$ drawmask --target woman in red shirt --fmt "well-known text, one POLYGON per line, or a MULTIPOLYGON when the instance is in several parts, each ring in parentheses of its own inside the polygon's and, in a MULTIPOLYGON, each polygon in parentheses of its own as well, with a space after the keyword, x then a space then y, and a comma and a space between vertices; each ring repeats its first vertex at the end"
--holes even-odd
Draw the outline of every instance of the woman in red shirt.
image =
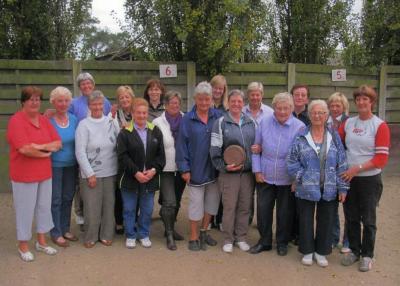
POLYGON ((353 96, 356 107, 358 112, 357 116, 348 119, 339 127, 339 132, 345 144, 347 157, 350 167, 342 176, 343 179, 350 182, 350 189, 349 194, 344 205, 344 210, 349 241, 351 252, 345 254, 341 261, 344 266, 348 266, 359 260, 359 270, 363 272, 369 271, 372 267, 372 259, 374 255, 374 251, 376 232, 376 208, 379 202, 383 189, 381 172, 388 160, 390 140, 390 131, 388 125, 384 121, 373 114, 373 108, 378 98, 375 90, 371 87, 364 85, 354 91, 353 96), (361 223, 363 227, 361 230, 361 223))
POLYGON ((56 131, 48 119, 39 113, 40 106, 43 95, 41 88, 33 86, 28 86, 22 89, 21 98, 22 109, 14 114, 9 121, 7 131, 7 140, 10 146, 10 177, 12 186, 14 206, 16 215, 17 238, 19 242, 18 250, 22 260, 27 262, 34 261, 34 256, 29 250, 28 242, 32 236, 32 223, 34 214, 36 219, 37 241, 35 245, 36 250, 51 255, 57 254, 57 250, 47 245, 45 237, 45 233, 53 228, 53 224, 51 210, 52 180, 51 162, 50 155, 61 148, 61 141, 56 131))

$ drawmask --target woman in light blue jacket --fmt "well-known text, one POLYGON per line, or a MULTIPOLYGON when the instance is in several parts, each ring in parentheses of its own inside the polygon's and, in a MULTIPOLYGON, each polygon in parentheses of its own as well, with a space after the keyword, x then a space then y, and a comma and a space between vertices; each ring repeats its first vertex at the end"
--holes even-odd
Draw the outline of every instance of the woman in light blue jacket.
POLYGON ((297 207, 299 214, 299 251, 304 255, 302 261, 303 265, 312 265, 313 259, 313 253, 317 264, 323 267, 329 266, 325 256, 331 253, 332 249, 331 244, 331 232, 334 221, 334 214, 337 207, 337 197, 341 203, 345 200, 349 184, 342 180, 340 174, 347 170, 347 162, 345 152, 342 144, 336 131, 326 127, 326 123, 328 118, 328 108, 326 102, 322 100, 315 100, 310 103, 308 111, 312 123, 296 138, 288 155, 287 162, 288 172, 291 177, 295 179, 294 185, 297 202, 297 207), (314 236, 314 213, 316 209, 316 228, 314 236))

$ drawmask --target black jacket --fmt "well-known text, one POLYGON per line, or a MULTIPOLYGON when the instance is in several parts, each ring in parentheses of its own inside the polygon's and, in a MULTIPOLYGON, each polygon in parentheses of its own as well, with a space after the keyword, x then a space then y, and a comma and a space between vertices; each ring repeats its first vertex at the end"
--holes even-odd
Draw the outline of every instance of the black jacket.
POLYGON ((132 120, 131 125, 121 131, 118 136, 117 141, 117 146, 119 177, 119 187, 122 189, 134 191, 138 191, 140 183, 135 177, 135 174, 139 171, 148 170, 155 167, 157 173, 149 182, 145 183, 145 189, 149 191, 155 191, 159 189, 159 174, 163 169, 165 165, 165 157, 162 134, 159 128, 150 122, 147 122, 147 136, 146 153, 142 141, 134 126, 132 120))

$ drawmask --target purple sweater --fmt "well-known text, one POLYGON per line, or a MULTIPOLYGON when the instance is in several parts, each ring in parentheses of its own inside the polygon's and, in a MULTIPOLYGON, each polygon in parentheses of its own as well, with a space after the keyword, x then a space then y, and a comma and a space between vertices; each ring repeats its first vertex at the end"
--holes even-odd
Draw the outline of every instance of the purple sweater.
POLYGON ((261 172, 268 184, 281 185, 290 185, 292 182, 287 172, 286 162, 286 158, 294 139, 300 130, 305 127, 304 123, 297 119, 292 114, 284 124, 279 123, 274 115, 263 117, 256 132, 255 144, 260 144, 262 148, 262 154, 252 154, 252 169, 253 173, 261 172))

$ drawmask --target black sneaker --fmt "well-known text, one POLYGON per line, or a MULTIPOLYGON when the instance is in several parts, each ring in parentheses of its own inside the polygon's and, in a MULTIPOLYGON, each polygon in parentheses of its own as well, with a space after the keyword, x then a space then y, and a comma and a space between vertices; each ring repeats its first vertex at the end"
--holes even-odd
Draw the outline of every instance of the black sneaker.
POLYGON ((288 250, 287 246, 278 246, 277 249, 277 254, 280 256, 286 256, 288 252, 288 250))
POLYGON ((201 247, 200 249, 200 244, 199 240, 190 240, 188 243, 188 249, 192 251, 200 251, 201 247))

